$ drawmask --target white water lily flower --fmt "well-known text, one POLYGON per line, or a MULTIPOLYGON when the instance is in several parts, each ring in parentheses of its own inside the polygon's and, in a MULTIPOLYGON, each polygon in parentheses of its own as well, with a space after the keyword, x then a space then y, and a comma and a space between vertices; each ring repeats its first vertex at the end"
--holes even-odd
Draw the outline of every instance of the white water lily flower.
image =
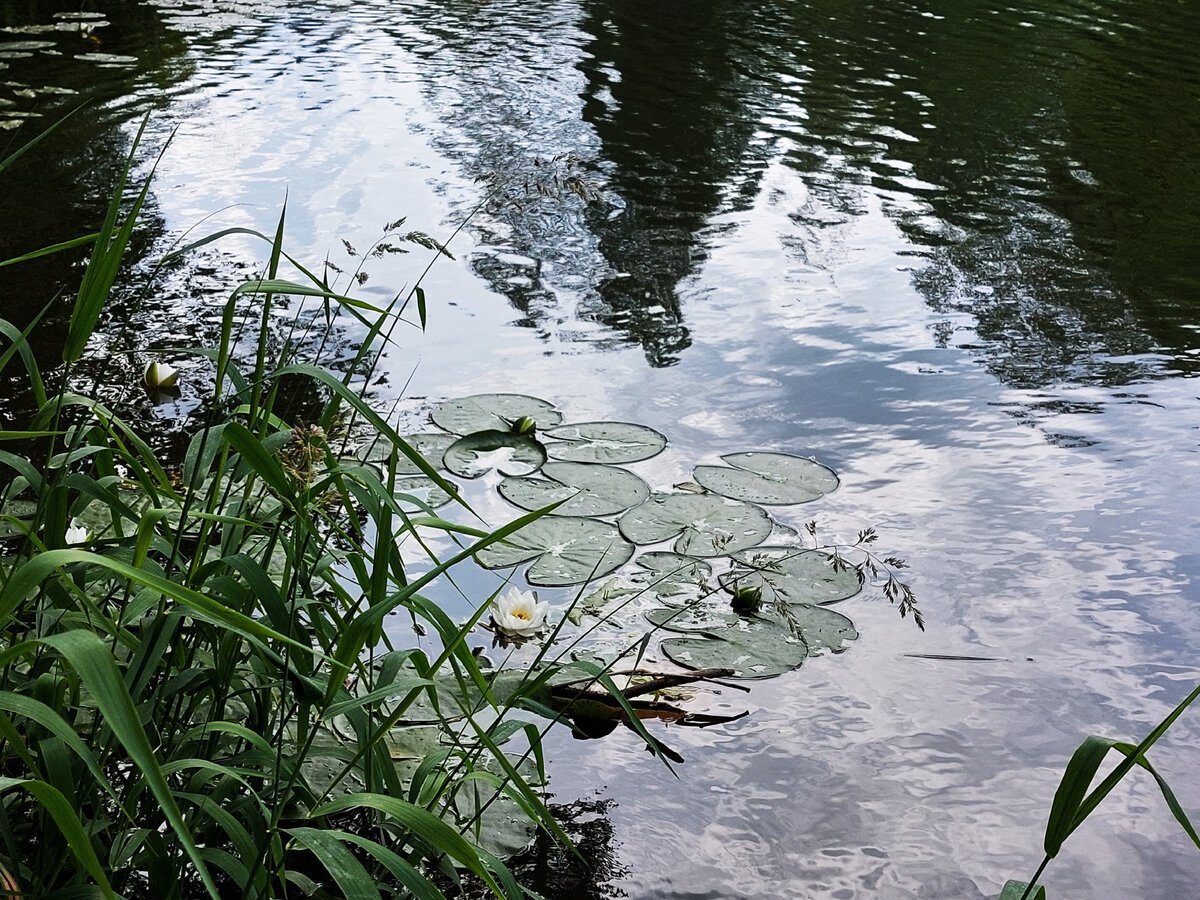
POLYGON ((65 531, 64 538, 66 544, 72 545, 82 544, 87 542, 89 535, 87 529, 74 523, 72 519, 65 531))
POLYGON ((146 387, 152 390, 157 389, 174 387, 178 380, 178 371, 164 362, 152 361, 145 371, 143 379, 146 387))
POLYGON ((513 586, 504 594, 493 598, 490 609, 492 620, 498 629, 510 636, 529 637, 541 630, 545 623, 550 606, 549 602, 539 601, 533 591, 522 591, 513 586))

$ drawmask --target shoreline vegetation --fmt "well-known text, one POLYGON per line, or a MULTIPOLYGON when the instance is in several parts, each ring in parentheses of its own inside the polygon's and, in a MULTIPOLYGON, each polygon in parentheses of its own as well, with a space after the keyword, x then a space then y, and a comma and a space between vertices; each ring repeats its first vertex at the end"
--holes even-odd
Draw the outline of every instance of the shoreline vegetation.
MULTIPOLYGON (((419 287, 386 310, 352 299, 292 261, 307 283, 285 282, 282 216, 264 276, 236 286, 224 307, 219 346, 192 352, 207 359, 213 377, 206 424, 190 436, 182 460, 162 460, 145 438, 92 394, 69 390, 120 269, 150 182, 126 190, 140 141, 136 140, 99 232, 4 263, 84 244, 93 246, 64 340, 61 383, 47 384, 23 332, 4 322, 0 367, 23 366, 38 409, 27 429, 0 433, 3 486, 0 502, 0 762, 0 853, 7 896, 293 897, 310 896, 439 898, 464 877, 477 878, 495 897, 525 897, 503 860, 501 817, 535 825, 570 846, 537 790, 545 778, 539 726, 513 714, 541 684, 523 671, 500 699, 465 637, 490 608, 485 597, 468 623, 457 623, 419 593, 431 581, 539 515, 536 511, 492 532, 451 525, 427 507, 401 502, 394 487, 401 458, 447 489, 454 490, 369 406, 356 378, 410 301, 423 324, 425 299, 419 287), (368 336, 343 374, 294 358, 286 337, 272 354, 277 299, 282 295, 315 299, 334 315, 351 315, 368 336), (462 549, 409 575, 396 543, 420 529, 444 529, 462 549), (302 425, 280 418, 286 379, 307 381, 325 400, 315 420, 302 425), (431 651, 391 647, 383 621, 399 609, 439 639, 431 651), (368 429, 396 448, 381 467, 365 466, 343 452, 352 429, 368 429)), ((157 356, 147 365, 146 390, 169 393, 178 374, 157 356)), ((36 142, 0 161, 0 173, 36 142)), ((430 246, 413 231, 397 239, 430 246)))

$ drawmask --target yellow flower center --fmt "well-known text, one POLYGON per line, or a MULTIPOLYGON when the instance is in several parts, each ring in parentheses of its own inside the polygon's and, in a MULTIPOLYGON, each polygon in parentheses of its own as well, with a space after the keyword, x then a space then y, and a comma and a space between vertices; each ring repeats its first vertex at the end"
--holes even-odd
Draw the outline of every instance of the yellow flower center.
POLYGON ((532 617, 529 611, 524 609, 516 609, 511 612, 512 617, 525 621, 531 621, 532 617))

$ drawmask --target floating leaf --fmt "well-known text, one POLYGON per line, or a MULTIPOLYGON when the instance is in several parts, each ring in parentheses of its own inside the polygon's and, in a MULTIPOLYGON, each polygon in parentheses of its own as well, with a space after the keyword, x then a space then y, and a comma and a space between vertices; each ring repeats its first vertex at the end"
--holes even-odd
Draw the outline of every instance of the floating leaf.
MULTIPOLYGON (((438 433, 421 433, 403 436, 403 440, 427 461, 431 467, 438 469, 442 467, 445 452, 458 439, 453 435, 438 433)), ((393 448, 390 441, 380 436, 361 446, 356 455, 359 460, 382 471, 386 465, 393 448)), ((422 474, 420 468, 402 452, 397 452, 397 474, 406 475, 422 474)))
MULTIPOLYGON (((731 615, 736 619, 723 628, 703 627, 704 637, 671 638, 662 642, 663 652, 678 665, 700 669, 712 667, 732 668, 738 677, 770 677, 798 667, 807 657, 825 649, 841 653, 847 642, 857 638, 858 634, 851 621, 839 613, 822 607, 799 605, 789 609, 787 618, 770 609, 752 616, 731 615)), ((723 614, 711 618, 712 623, 727 618, 723 614)), ((706 623, 697 620, 698 628, 706 623)))
POLYGON ((809 655, 805 644, 797 639, 747 642, 737 639, 726 639, 711 637, 678 637, 662 641, 661 649, 675 664, 692 669, 721 668, 732 670, 735 677, 752 678, 772 677, 799 667, 809 655))
POLYGON ((410 514, 438 508, 446 505, 454 498, 427 476, 408 476, 396 479, 394 492, 403 510, 410 514))
POLYGON ((624 565, 632 556, 635 548, 622 538, 616 527, 608 523, 581 517, 548 517, 534 521, 512 533, 502 541, 482 548, 475 557, 485 568, 502 568, 534 560, 526 576, 530 584, 544 586, 564 586, 578 584, 607 575, 624 565))
POLYGON ((476 478, 494 468, 508 476, 527 475, 537 470, 546 460, 546 452, 542 444, 531 436, 508 431, 488 430, 473 433, 457 440, 445 452, 442 463, 451 472, 464 478, 476 478))
POLYGON ((720 576, 719 582, 726 591, 734 595, 740 590, 760 590, 765 604, 780 600, 792 604, 826 604, 849 598, 859 593, 862 586, 857 573, 851 568, 834 569, 832 556, 819 551, 777 546, 767 546, 732 554, 733 568, 720 576))
POLYGON ((0 507, 0 538, 6 538, 25 534, 37 510, 37 502, 18 500, 9 500, 0 507), (21 526, 18 522, 24 523, 25 527, 21 526))
POLYGON ((620 513, 644 501, 650 494, 649 488, 641 478, 626 470, 611 466, 569 462, 549 462, 543 466, 541 472, 547 478, 506 478, 499 486, 500 493, 511 502, 525 510, 535 510, 559 501, 565 501, 551 514, 595 517, 620 513))
POLYGON ((661 452, 667 444, 667 438, 652 428, 638 424, 618 422, 591 422, 565 425, 545 431, 546 436, 562 442, 551 444, 548 448, 549 455, 557 460, 585 463, 623 464, 651 458, 661 452))
POLYGON ((494 430, 509 431, 513 424, 525 417, 532 419, 537 428, 544 430, 558 425, 562 420, 562 415, 549 402, 529 396, 514 394, 481 394, 462 398, 445 401, 434 408, 431 417, 435 423, 446 430, 459 435, 467 435, 477 432, 494 430))
POLYGON ((702 557, 712 557, 756 546, 771 532, 771 518, 761 509, 753 505, 710 494, 656 494, 622 516, 618 524, 627 539, 638 544, 652 544, 678 536, 674 549, 681 554, 702 557))
POLYGON ((668 598, 695 595, 705 588, 712 571, 711 566, 701 560, 667 551, 651 551, 641 555, 635 563, 643 570, 630 574, 630 582, 641 585, 658 596, 664 602, 668 602, 668 598))
POLYGON ((647 611, 644 616, 654 625, 671 631, 691 634, 721 632, 739 622, 741 618, 727 603, 720 606, 710 604, 692 604, 686 607, 659 607, 647 611))
POLYGON ((729 466, 698 465, 693 472, 695 480, 712 492, 743 501, 772 505, 784 505, 808 502, 834 490, 838 485, 838 478, 832 470, 812 459, 784 453, 759 451, 730 454, 721 457, 729 466))

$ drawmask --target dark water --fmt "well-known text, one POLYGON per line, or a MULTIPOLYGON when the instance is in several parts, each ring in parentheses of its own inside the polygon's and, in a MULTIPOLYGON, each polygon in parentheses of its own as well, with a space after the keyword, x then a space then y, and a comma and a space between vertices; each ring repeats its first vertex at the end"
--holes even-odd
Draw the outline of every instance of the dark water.
MULTIPOLYGON (((1071 750, 1088 732, 1137 739, 1197 681, 1200 460, 1200 106, 1200 8, 1191 2, 632 3, 98 4, 108 24, 15 57, 0 47, 0 109, 54 115, 74 101, 51 86, 96 99, 7 179, 0 201, 0 257, 72 235, 95 218, 105 188, 146 110, 152 151, 176 131, 157 173, 141 248, 147 261, 211 213, 196 234, 239 224, 271 232, 287 192, 289 247, 302 259, 348 261, 341 240, 363 247, 396 217, 442 237, 473 216, 427 281, 431 327, 388 353, 376 396, 417 418, 428 400, 477 391, 523 390, 556 401, 572 419, 632 418, 671 435, 672 449, 640 470, 661 485, 685 479, 693 464, 752 447, 816 454, 842 474, 842 490, 795 515, 842 537, 876 524, 888 549, 907 557, 929 630, 922 635, 878 597, 848 607, 863 636, 849 651, 721 702, 753 714, 720 729, 666 733, 689 760, 675 779, 628 737, 583 744, 555 737, 552 787, 560 801, 593 800, 595 876, 554 895, 648 898, 994 897, 1006 879, 1032 873, 1053 788, 1071 750), (108 69, 78 55, 81 47, 137 59, 108 69), (560 186, 569 177, 600 195, 590 204, 560 186), (910 654, 995 657, 991 662, 918 658, 910 654)), ((1052 897, 1191 897, 1200 863, 1151 784, 1142 779, 1115 793, 1046 873, 1052 897)), ((263 251, 247 241, 207 250, 122 306, 98 344, 117 360, 111 390, 135 381, 144 345, 209 341, 223 294, 263 251)), ((23 320, 79 275, 58 259, 24 271, 0 269, 4 315, 23 320)), ((1200 811, 1196 724, 1186 717, 1154 753, 1186 808, 1200 811)), ((361 297, 385 301, 419 275, 419 263, 401 256, 373 262, 361 297)), ((125 390, 141 419, 169 428, 190 410, 185 358, 185 394, 175 407, 152 409, 125 390)), ((0 3, 5 26, 52 23, 43 4, 0 3)), ((62 301, 38 335, 43 359, 54 358, 62 301)), ((354 343, 350 330, 334 336, 332 356, 354 343)))

